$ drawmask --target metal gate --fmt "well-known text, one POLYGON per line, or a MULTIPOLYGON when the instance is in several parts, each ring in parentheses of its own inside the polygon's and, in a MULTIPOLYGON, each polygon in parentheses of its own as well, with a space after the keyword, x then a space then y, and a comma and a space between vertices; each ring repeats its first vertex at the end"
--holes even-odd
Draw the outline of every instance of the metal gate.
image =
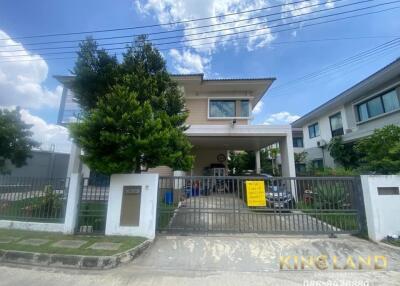
POLYGON ((323 233, 357 233, 361 231, 363 214, 362 195, 359 185, 359 179, 352 177, 299 177, 293 178, 237 177, 216 177, 193 176, 189 177, 159 177, 159 193, 157 217, 157 227, 160 232, 174 233, 179 232, 200 233, 215 232, 240 233, 308 233, 312 234, 323 233), (261 206, 251 206, 248 187, 249 183, 260 182, 265 194, 265 203, 261 206))
POLYGON ((99 177, 82 178, 80 198, 78 209, 78 220, 76 230, 77 233, 84 234, 90 234, 97 233, 102 234, 105 232, 105 228, 108 202, 109 188, 110 181, 108 177, 103 176, 99 177))

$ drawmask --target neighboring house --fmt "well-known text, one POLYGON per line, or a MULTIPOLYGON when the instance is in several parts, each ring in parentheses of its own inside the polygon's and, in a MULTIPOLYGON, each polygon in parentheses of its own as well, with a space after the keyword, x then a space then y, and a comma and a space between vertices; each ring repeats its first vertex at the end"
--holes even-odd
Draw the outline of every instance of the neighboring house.
POLYGON ((333 136, 342 136, 344 142, 354 142, 372 134, 374 130, 391 124, 400 125, 400 58, 393 62, 357 84, 292 123, 293 130, 302 131, 303 135, 303 144, 304 148, 300 150, 296 150, 298 152, 303 150, 307 152, 307 161, 312 163, 313 167, 334 167, 335 163, 328 150, 327 146, 333 136))
POLYGON ((67 176, 67 172, 69 159, 69 154, 61 153, 57 153, 52 151, 32 150, 32 157, 27 159, 26 163, 27 164, 19 168, 18 168, 10 164, 7 167, 10 171, 9 175, 13 177, 22 177, 45 178, 64 178, 67 176))
MULTIPOLYGON (((184 92, 186 107, 190 112, 186 123, 191 127, 185 132, 193 146, 193 152, 195 156, 194 167, 188 175, 203 175, 226 174, 228 151, 247 150, 252 150, 256 152, 256 161, 255 172, 260 173, 261 166, 259 150, 272 144, 279 143, 281 152, 282 170, 283 176, 295 176, 291 128, 290 125, 250 125, 253 107, 259 102, 275 79, 273 78, 239 79, 204 79, 203 74, 191 74, 187 75, 172 75, 184 92)), ((73 76, 55 76, 64 86, 63 94, 60 107, 59 124, 68 124, 76 115, 78 106, 73 100, 73 93, 70 88, 70 84, 73 80, 73 76)), ((148 172, 157 172, 163 175, 172 175, 174 171, 169 168, 160 166, 148 172)))

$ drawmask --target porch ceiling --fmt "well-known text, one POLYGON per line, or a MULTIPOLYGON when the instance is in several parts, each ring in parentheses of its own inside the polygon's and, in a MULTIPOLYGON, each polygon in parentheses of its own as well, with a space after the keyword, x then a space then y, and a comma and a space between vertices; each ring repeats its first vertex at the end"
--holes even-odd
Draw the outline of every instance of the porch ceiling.
POLYGON ((211 136, 213 137, 199 136, 193 137, 189 136, 189 140, 196 149, 212 149, 235 150, 258 150, 265 147, 270 145, 279 141, 280 137, 265 137, 259 136, 246 137, 228 136, 230 137, 222 136, 211 136))
POLYGON ((224 125, 191 125, 189 129, 185 132, 191 142, 195 148, 221 149, 230 150, 258 150, 277 142, 291 135, 291 127, 288 125, 237 125, 228 124, 224 125))

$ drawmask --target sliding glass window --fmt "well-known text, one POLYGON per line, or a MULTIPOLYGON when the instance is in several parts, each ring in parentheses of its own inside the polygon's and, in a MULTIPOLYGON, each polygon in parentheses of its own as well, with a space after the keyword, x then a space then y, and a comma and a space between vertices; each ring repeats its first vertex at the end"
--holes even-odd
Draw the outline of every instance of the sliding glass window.
POLYGON ((210 100, 209 113, 209 117, 217 118, 232 117, 236 117, 236 104, 235 100, 210 100))
POLYGON ((395 89, 392 90, 381 95, 375 97, 367 101, 357 105, 356 108, 358 115, 358 120, 361 122, 379 115, 390 112, 396 110, 400 108, 400 103, 399 96, 395 89))
POLYGON ((329 117, 331 129, 332 137, 339 136, 344 134, 342 121, 341 112, 329 117))

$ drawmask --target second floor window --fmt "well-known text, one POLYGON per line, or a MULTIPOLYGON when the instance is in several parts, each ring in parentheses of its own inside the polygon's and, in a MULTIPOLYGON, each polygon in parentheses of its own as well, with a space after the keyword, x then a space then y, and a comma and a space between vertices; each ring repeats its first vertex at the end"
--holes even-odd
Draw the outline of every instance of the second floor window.
POLYGON ((320 135, 319 127, 318 123, 314 123, 314 124, 308 126, 309 136, 309 138, 314 138, 320 135))
POLYGON ((381 114, 389 112, 400 108, 399 97, 395 89, 388 92, 373 98, 367 101, 357 105, 356 108, 358 115, 358 120, 363 121, 381 114))
POLYGON ((299 137, 294 137, 293 140, 293 147, 301 147, 299 148, 303 147, 303 138, 299 137))
POLYGON ((339 136, 344 134, 343 129, 343 127, 341 114, 340 112, 330 117, 329 117, 331 129, 332 135, 332 137, 339 136))
POLYGON ((235 117, 236 115, 236 105, 234 100, 210 100, 209 115, 211 117, 221 118, 226 117, 235 117))
POLYGON ((250 114, 250 105, 249 100, 244 100, 218 99, 214 99, 209 101, 209 117, 212 118, 248 118, 250 114))

